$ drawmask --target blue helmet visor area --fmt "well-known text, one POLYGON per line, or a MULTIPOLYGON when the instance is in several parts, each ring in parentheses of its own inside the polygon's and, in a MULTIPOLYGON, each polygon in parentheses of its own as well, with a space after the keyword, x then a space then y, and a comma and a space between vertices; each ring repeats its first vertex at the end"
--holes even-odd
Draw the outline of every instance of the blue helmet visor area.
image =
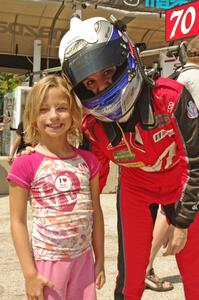
POLYGON ((137 81, 138 76, 136 76, 137 72, 137 67, 134 58, 129 54, 127 64, 123 70, 120 75, 111 86, 98 95, 86 98, 86 99, 81 98, 81 102, 84 107, 92 114, 96 116, 97 118, 101 119, 105 119, 109 121, 114 121, 118 120, 126 114, 130 109, 133 105, 134 101, 134 96, 131 95, 131 90, 133 94, 139 85, 137 81))
POLYGON ((120 118, 125 112, 121 104, 121 97, 122 91, 126 86, 128 83, 128 72, 126 71, 120 79, 112 86, 108 89, 105 90, 101 95, 97 95, 95 98, 91 99, 88 101, 82 101, 83 106, 95 114, 103 116, 109 119, 114 121, 120 118))

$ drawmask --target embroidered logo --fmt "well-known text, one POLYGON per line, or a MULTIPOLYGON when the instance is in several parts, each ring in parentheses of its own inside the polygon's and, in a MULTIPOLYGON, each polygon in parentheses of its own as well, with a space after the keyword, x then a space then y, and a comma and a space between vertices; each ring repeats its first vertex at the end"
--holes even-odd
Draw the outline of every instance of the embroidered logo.
POLYGON ((142 162, 128 162, 130 163, 126 162, 128 163, 120 163, 121 166, 129 167, 129 168, 133 167, 140 168, 145 166, 146 165, 142 162))
POLYGON ((155 115, 156 126, 160 125, 159 126, 169 123, 170 120, 168 115, 164 114, 157 114, 159 115, 155 115))
POLYGON ((187 109, 187 114, 188 118, 193 119, 197 118, 198 116, 198 111, 195 103, 191 100, 188 102, 187 109))
POLYGON ((128 149, 123 150, 114 152, 114 160, 116 160, 118 162, 124 162, 132 160, 135 158, 135 153, 130 152, 128 149))
POLYGON ((162 129, 162 130, 159 131, 154 134, 153 137, 154 142, 156 143, 163 139, 163 138, 167 136, 171 137, 174 133, 174 130, 173 129, 167 130, 162 129))

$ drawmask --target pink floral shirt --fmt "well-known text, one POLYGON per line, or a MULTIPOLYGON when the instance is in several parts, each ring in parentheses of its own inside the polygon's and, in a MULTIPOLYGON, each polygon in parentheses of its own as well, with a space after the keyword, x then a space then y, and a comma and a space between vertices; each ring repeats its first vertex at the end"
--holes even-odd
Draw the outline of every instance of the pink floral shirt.
POLYGON ((60 159, 53 157, 49 157, 37 152, 22 156, 17 158, 12 165, 11 169, 7 178, 26 189, 30 190, 30 202, 32 206, 33 221, 32 234, 32 247, 35 260, 48 260, 55 261, 78 257, 91 247, 92 237, 93 215, 93 209, 90 188, 90 180, 99 172, 99 163, 92 153, 85 151, 76 149, 73 157, 60 159))

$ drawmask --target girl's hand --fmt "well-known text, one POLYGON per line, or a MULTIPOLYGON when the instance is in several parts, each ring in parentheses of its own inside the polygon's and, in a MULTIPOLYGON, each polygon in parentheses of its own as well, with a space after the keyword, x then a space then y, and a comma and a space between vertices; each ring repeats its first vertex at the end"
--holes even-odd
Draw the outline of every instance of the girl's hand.
POLYGON ((96 281, 95 279, 96 283, 96 287, 97 289, 101 289, 103 286, 105 282, 105 274, 104 267, 100 266, 96 264, 95 267, 95 271, 96 281))
POLYGON ((28 300, 44 300, 44 296, 43 291, 44 287, 47 287, 51 289, 54 289, 54 287, 53 283, 47 280, 44 276, 39 273, 36 272, 35 274, 26 278, 25 277, 25 282, 26 292, 28 300))
POLYGON ((26 155, 31 153, 35 151, 35 148, 30 146, 27 146, 26 148, 21 151, 21 152, 17 154, 17 156, 26 155))
POLYGON ((12 164, 13 160, 14 160, 13 156, 8 156, 8 163, 11 164, 12 164))

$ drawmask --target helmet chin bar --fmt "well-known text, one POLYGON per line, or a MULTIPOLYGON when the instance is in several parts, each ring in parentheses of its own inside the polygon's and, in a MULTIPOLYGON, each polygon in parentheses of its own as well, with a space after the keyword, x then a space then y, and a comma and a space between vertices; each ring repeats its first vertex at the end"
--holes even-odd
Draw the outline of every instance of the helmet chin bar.
POLYGON ((90 114, 96 118, 97 119, 104 122, 114 122, 114 120, 107 118, 107 117, 96 113, 94 110, 88 109, 84 107, 84 109, 86 112, 86 113, 90 114))
POLYGON ((128 120, 132 114, 134 110, 135 104, 134 102, 132 105, 127 112, 126 112, 119 118, 115 119, 111 119, 103 115, 97 113, 93 110, 92 109, 88 109, 84 107, 84 109, 87 113, 92 115, 96 117, 99 120, 105 122, 116 122, 123 123, 127 121, 128 121, 128 120))

